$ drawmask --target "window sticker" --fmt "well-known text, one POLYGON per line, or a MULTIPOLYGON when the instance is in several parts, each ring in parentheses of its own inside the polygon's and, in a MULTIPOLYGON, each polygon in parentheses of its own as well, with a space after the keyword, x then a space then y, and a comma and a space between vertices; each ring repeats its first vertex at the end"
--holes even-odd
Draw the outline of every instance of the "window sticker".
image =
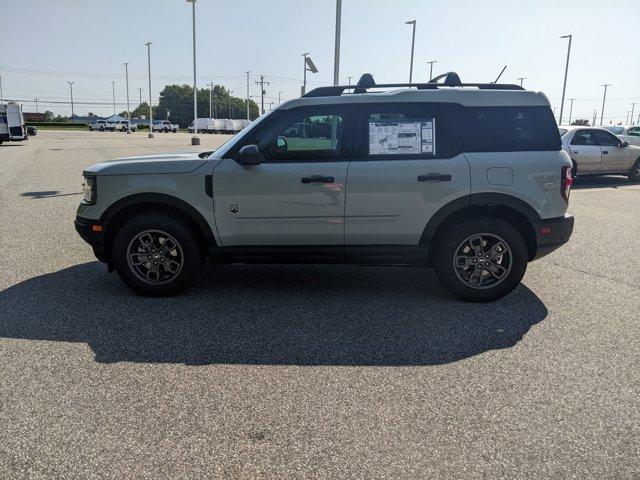
POLYGON ((404 154, 408 155, 425 154, 435 155, 435 118, 430 119, 408 120, 397 121, 389 120, 369 122, 369 155, 400 155, 404 154))

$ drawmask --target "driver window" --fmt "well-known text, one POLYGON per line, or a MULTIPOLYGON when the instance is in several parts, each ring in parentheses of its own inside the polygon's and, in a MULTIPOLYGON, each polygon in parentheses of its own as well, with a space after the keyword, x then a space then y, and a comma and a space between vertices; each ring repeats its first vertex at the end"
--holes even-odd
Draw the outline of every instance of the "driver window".
POLYGON ((342 156, 345 120, 343 114, 329 111, 325 113, 311 109, 307 109, 287 118, 288 119, 266 133, 264 140, 260 142, 259 148, 268 161, 293 160, 299 161, 338 158, 342 156))
POLYGON ((603 146, 619 146, 621 142, 616 136, 611 133, 607 131, 601 130, 594 130, 594 135, 598 145, 603 146))

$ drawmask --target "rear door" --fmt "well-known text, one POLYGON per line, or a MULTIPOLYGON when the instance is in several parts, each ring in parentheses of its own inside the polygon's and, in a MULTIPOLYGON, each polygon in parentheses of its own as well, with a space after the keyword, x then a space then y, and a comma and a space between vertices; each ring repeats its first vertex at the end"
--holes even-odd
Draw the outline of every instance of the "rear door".
POLYGON ((436 105, 429 103, 375 103, 360 106, 354 156, 349 168, 347 182, 347 195, 345 215, 345 242, 349 259, 356 262, 363 254, 374 255, 377 248, 381 259, 393 250, 386 247, 417 247, 428 220, 443 206, 456 198, 470 194, 469 165, 464 156, 458 152, 446 128, 436 105))
POLYGON ((266 158, 266 162, 253 166, 244 166, 227 157, 213 171, 214 211, 219 234, 224 247, 304 247, 311 252, 331 251, 343 260, 344 242, 344 213, 346 177, 353 134, 352 106, 319 106, 297 108, 274 115, 273 119, 244 141, 242 145, 255 144, 266 158))
POLYGON ((583 173, 596 173, 600 171, 600 167, 602 156, 600 147, 595 137, 596 129, 580 129, 575 131, 570 142, 570 156, 577 162, 578 174, 583 173))
POLYGON ((601 149, 602 159, 600 167, 600 172, 605 173, 626 173, 632 165, 631 153, 629 148, 621 146, 622 142, 617 136, 605 130, 593 130, 594 137, 601 149))

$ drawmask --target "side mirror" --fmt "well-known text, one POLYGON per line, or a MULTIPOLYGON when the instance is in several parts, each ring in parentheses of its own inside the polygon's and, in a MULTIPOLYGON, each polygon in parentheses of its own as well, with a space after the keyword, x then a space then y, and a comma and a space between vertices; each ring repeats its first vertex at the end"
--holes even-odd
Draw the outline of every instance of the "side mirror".
POLYGON ((281 152, 286 152, 288 149, 288 145, 286 139, 281 136, 276 138, 276 151, 281 152))
POLYGON ((252 144, 243 146, 235 156, 235 160, 242 165, 258 165, 266 160, 263 154, 259 150, 257 146, 252 144))
POLYGON ((629 146, 629 142, 628 141, 625 141, 621 142, 620 146, 623 148, 624 148, 629 146))

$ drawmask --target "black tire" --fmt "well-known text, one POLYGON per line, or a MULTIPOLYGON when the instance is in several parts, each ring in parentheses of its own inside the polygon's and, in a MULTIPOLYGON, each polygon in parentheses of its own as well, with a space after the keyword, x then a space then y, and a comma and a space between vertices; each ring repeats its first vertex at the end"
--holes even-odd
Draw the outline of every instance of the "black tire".
POLYGON ((435 273, 445 288, 460 299, 473 302, 489 302, 505 296, 517 286, 523 277, 527 267, 528 253, 525 242, 519 231, 506 221, 499 218, 485 217, 464 219, 452 226, 438 239, 434 249, 433 263, 435 268, 435 273), (508 247, 500 257, 500 262, 495 262, 482 252, 485 260, 478 259, 468 246, 470 253, 469 260, 476 263, 465 270, 454 265, 456 258, 468 255, 461 255, 461 246, 465 244, 465 240, 480 234, 484 234, 484 238, 497 242, 501 241, 508 247), (479 279, 481 283, 487 281, 487 285, 477 286, 470 286, 471 274, 466 282, 461 277, 475 268, 481 268, 477 261, 489 262, 481 265, 495 268, 496 263, 504 272, 503 278, 499 280, 487 270, 480 270, 479 279))
POLYGON ((177 133, 177 129, 173 129, 172 131, 173 133, 177 133))
POLYGON ((93 131, 93 127, 91 126, 89 126, 89 131, 93 131))
POLYGON ((101 133, 102 132, 104 131, 104 127, 102 125, 100 128, 101 133))
POLYGON ((640 158, 638 158, 631 169, 627 172, 627 175, 630 181, 635 182, 640 182, 640 158))
POLYGON ((204 259, 204 248, 200 241, 197 233, 191 228, 180 220, 168 215, 149 213, 134 217, 122 226, 117 233, 113 243, 112 256, 116 270, 122 281, 135 292, 145 296, 171 296, 181 293, 195 282, 201 271, 204 259), (172 274, 166 267, 158 265, 154 268, 150 262, 143 262, 147 255, 147 250, 141 255, 134 253, 133 261, 139 262, 139 269, 135 270, 128 258, 130 251, 139 252, 143 250, 135 248, 136 244, 142 245, 137 238, 144 232, 149 232, 160 237, 155 246, 157 251, 161 251, 162 241, 162 233, 167 234, 174 239, 178 246, 170 252, 165 253, 170 258, 175 259, 181 266, 176 274, 172 274), (163 272, 169 279, 161 279, 164 283, 153 282, 153 279, 143 280, 140 270, 151 270, 144 265, 163 272), (175 256, 170 257, 171 252, 175 252, 175 256))
POLYGON ((168 133, 168 129, 166 128, 164 128, 163 131, 164 133, 168 133))

